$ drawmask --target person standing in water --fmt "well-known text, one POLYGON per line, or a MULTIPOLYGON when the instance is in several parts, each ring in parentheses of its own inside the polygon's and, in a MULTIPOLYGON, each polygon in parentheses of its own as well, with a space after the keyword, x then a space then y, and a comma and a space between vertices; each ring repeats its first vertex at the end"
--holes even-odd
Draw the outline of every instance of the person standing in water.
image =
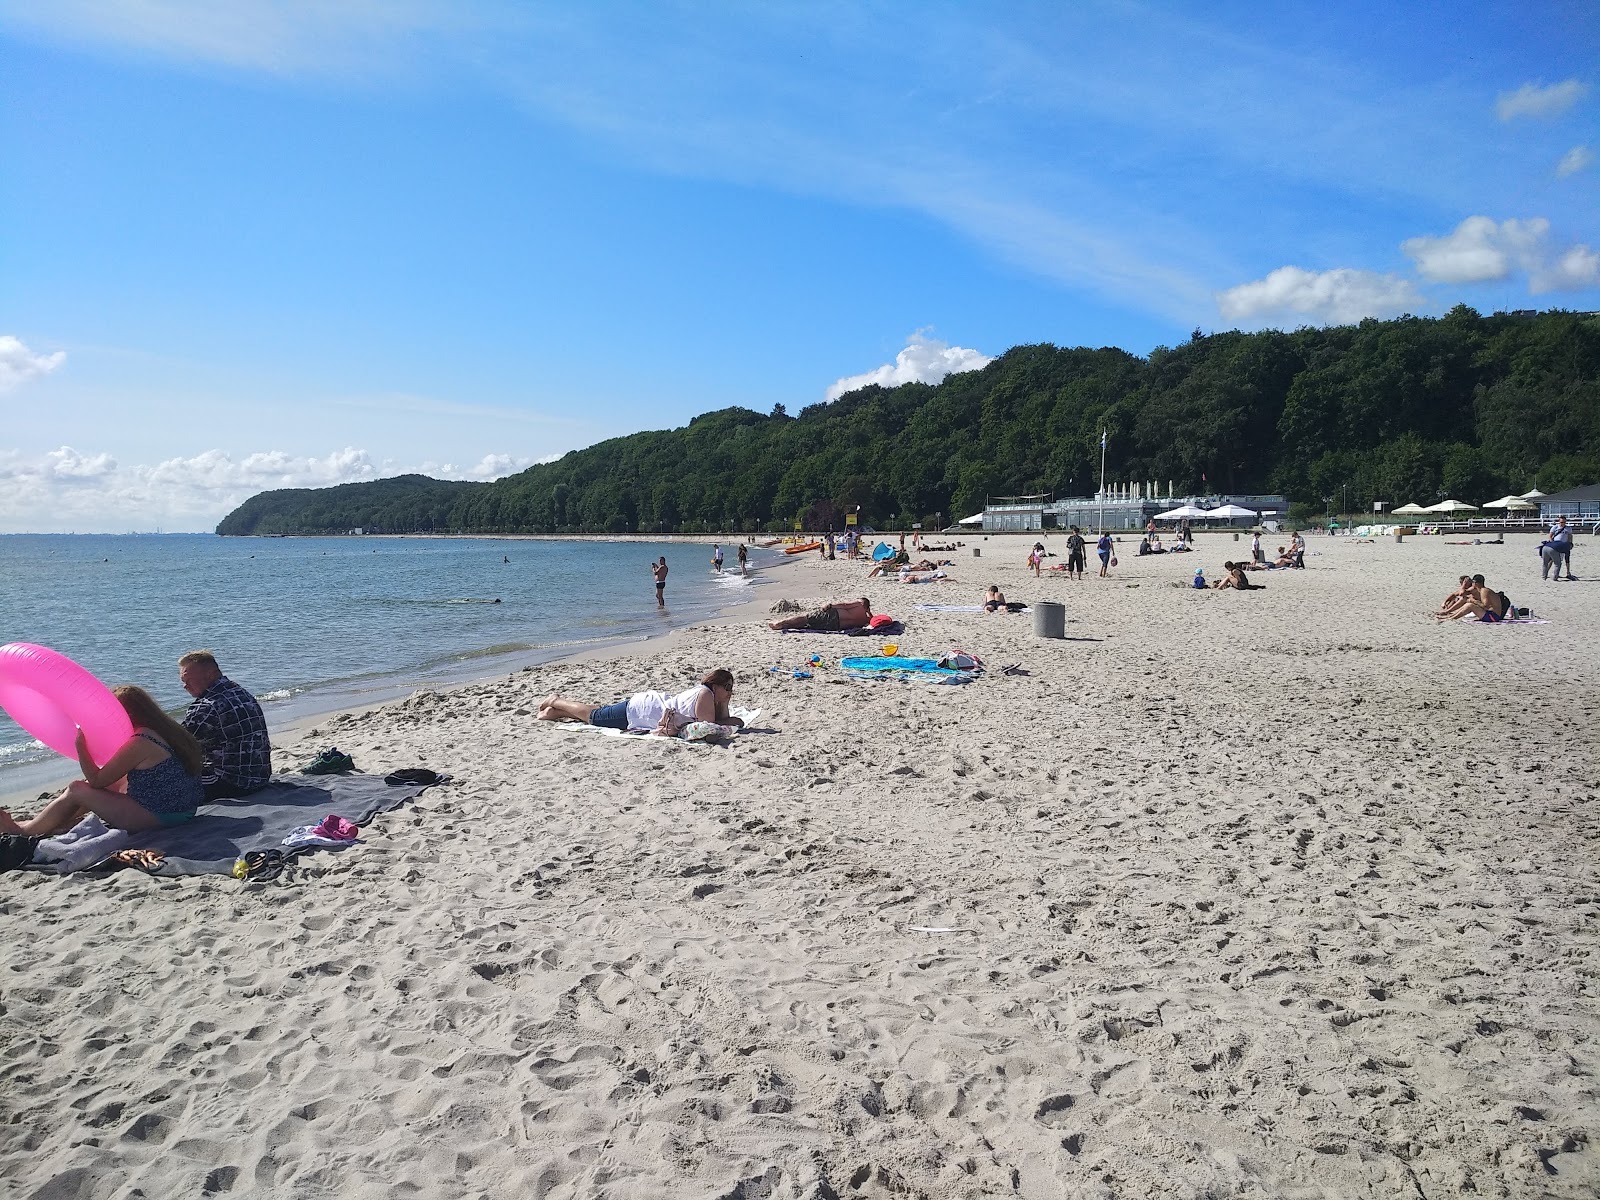
POLYGON ((742 542, 737 549, 737 559, 741 575, 748 574, 748 569, 747 563, 748 557, 748 547, 742 542))
POLYGON ((668 572, 668 567, 666 557, 661 555, 658 563, 652 565, 651 570, 654 578, 656 598, 658 607, 664 607, 664 593, 668 572))
POLYGON ((715 544, 713 550, 711 561, 715 572, 719 574, 722 572, 724 561, 724 554, 720 544, 715 544))

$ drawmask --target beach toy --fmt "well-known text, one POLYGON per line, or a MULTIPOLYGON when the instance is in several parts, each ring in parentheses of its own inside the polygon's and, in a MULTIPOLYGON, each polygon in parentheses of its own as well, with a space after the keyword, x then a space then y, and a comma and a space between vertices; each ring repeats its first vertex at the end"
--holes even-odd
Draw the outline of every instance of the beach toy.
POLYGON ((899 647, 897 642, 885 643, 881 648, 881 655, 891 657, 897 655, 899 647))
POLYGON ((90 672, 57 651, 27 643, 11 643, 0 647, 0 705, 19 725, 46 746, 69 759, 77 760, 75 741, 78 728, 83 728, 92 758, 98 763, 105 763, 134 733, 126 711, 107 687, 90 672))

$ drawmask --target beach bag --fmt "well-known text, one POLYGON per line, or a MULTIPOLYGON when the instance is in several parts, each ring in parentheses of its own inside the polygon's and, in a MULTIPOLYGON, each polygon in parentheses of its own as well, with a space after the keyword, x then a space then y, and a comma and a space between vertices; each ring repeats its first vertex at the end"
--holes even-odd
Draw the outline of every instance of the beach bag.
POLYGON ((1118 560, 1114 551, 1110 557, 1109 564, 1112 568, 1118 566, 1118 560))
POLYGON ((944 652, 937 660, 937 665, 942 668, 960 670, 981 670, 983 665, 981 658, 971 653, 955 650, 944 652))

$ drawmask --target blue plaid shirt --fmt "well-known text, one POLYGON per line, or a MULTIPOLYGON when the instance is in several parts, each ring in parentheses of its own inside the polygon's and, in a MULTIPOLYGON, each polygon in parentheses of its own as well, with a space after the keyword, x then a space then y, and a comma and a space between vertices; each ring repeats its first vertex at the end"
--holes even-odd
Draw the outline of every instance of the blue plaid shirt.
POLYGON ((241 788, 256 788, 266 783, 271 775, 270 742, 264 715, 258 702, 249 692, 226 677, 220 677, 192 702, 181 724, 198 739, 205 753, 202 783, 226 782, 241 788))

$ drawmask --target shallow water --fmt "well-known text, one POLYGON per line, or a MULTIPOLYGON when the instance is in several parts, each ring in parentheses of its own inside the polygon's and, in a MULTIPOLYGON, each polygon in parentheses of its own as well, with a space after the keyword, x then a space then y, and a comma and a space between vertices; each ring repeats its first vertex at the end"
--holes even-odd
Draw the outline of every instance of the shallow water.
MULTIPOLYGON (((751 587, 781 556, 753 548, 751 577, 710 571, 710 544, 474 539, 222 538, 211 535, 13 535, 0 537, 0 642, 35 642, 66 653, 108 683, 137 682, 173 710, 188 702, 177 681, 176 659, 189 649, 211 648, 227 673, 260 697, 274 726, 297 716, 400 696, 418 686, 455 682, 557 657, 578 647, 644 638, 702 619, 750 596, 751 587), (666 609, 657 609, 648 565, 664 553, 670 568, 666 609)), ((53 757, 5 715, 0 713, 0 795, 23 778, 18 769, 53 757)))

